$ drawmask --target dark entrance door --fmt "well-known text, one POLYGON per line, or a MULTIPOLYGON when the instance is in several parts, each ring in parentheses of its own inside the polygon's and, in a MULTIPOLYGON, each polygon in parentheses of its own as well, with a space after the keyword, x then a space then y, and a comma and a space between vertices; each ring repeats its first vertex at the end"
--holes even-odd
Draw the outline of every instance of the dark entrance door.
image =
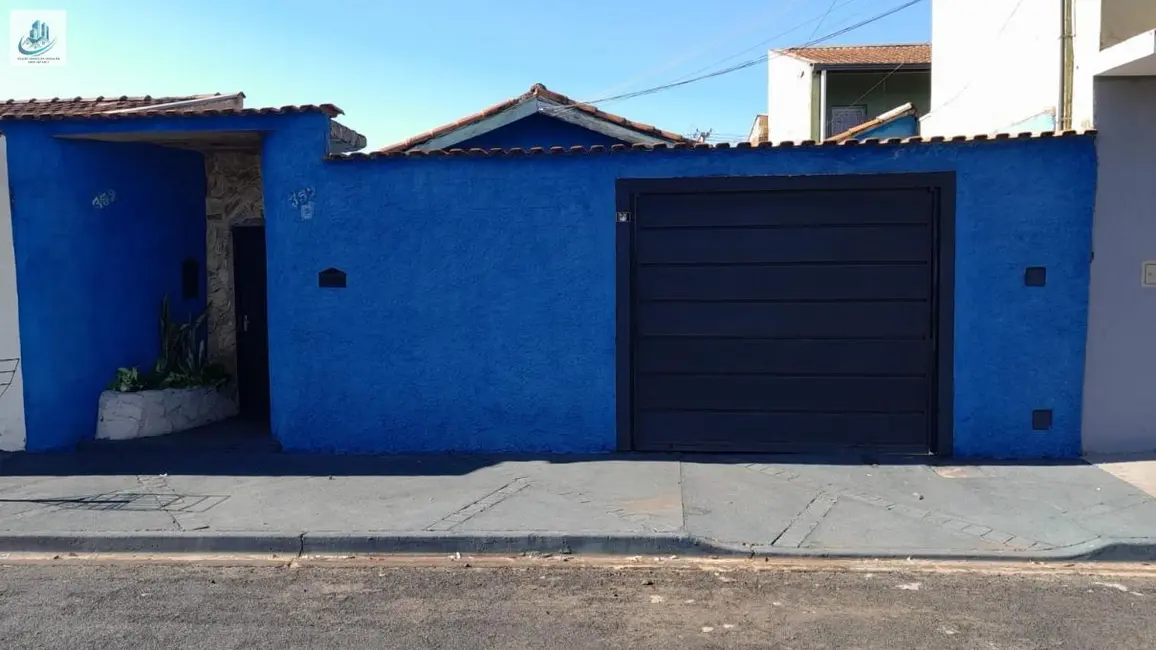
POLYGON ((262 225, 233 228, 234 282, 237 338, 238 386, 241 414, 246 417, 268 419, 270 406, 266 287, 266 253, 265 230, 262 225))
POLYGON ((631 446, 637 450, 766 451, 836 451, 863 448, 925 453, 934 448, 937 419, 937 188, 872 186, 870 182, 829 177, 810 189, 806 180, 766 179, 771 187, 761 189, 755 179, 731 179, 737 186, 728 190, 727 179, 698 180, 719 187, 695 190, 694 180, 638 181, 643 189, 631 192, 629 277, 631 446))

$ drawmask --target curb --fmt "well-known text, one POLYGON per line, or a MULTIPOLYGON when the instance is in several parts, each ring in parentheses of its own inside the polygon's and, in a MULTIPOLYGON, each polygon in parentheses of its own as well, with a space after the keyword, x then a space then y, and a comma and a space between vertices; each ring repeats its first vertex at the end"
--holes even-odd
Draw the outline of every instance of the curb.
POLYGON ((956 551, 875 549, 835 550, 739 545, 722 543, 681 534, 631 535, 583 535, 506 533, 467 535, 420 531, 409 533, 384 534, 300 533, 192 533, 12 534, 0 535, 0 552, 42 553, 205 554, 247 554, 280 556, 426 554, 512 555, 537 553, 603 555, 657 555, 837 559, 858 559, 988 561, 1156 562, 1156 539, 1098 540, 1061 548, 1001 553, 956 551))

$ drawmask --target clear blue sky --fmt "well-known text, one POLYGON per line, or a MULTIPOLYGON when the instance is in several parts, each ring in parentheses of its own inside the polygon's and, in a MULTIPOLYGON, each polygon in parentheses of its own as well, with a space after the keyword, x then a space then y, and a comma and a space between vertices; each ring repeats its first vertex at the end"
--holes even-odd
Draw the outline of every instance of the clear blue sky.
MULTIPOLYGON (((16 68, 0 61, 0 98, 114 95, 172 95, 245 91, 247 107, 330 102, 346 110, 342 122, 366 135, 374 149, 455 119, 522 92, 537 81, 577 99, 588 100, 659 85, 738 54, 724 65, 755 58, 770 48, 796 45, 808 41, 833 0, 586 0, 578 4, 520 0, 200 0, 191 3, 168 0, 2 0, 4 23, 10 9, 63 9, 68 11, 68 65, 54 68, 16 68)), ((744 137, 754 116, 766 108, 766 65, 760 64, 739 72, 646 97, 604 104, 606 110, 677 132, 711 129, 725 136, 744 137)), ((931 4, 930 0, 828 43, 837 45, 928 41, 931 4)), ((820 36, 900 4, 902 0, 834 0, 835 7, 817 28, 820 36)))

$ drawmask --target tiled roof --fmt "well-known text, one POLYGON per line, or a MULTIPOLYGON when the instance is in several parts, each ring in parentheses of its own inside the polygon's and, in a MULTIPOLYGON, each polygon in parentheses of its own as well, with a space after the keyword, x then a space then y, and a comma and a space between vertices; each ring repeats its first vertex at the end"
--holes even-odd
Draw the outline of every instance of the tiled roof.
POLYGON ((540 83, 536 83, 526 93, 491 106, 483 110, 381 149, 380 152, 387 153, 403 152, 458 129, 481 121, 502 112, 530 99, 541 98, 555 104, 566 106, 628 129, 675 143, 691 143, 691 140, 682 135, 666 131, 650 125, 632 121, 620 116, 603 111, 591 105, 576 101, 567 96, 550 90, 540 83))
POLYGON ((144 110, 138 112, 116 113, 79 113, 64 111, 47 111, 35 113, 0 113, 0 121, 25 120, 43 121, 50 120, 72 120, 76 119, 95 120, 125 120, 149 117, 171 116, 178 117, 199 117, 282 114, 321 112, 332 118, 344 113, 341 109, 331 104, 309 105, 257 108, 227 109, 195 109, 197 108, 144 110))
POLYGON ((87 98, 78 97, 72 98, 62 98, 17 100, 11 99, 0 101, 0 116, 17 115, 61 114, 80 115, 89 115, 102 113, 108 111, 143 107, 182 101, 204 99, 221 95, 221 93, 200 95, 164 97, 140 96, 101 97, 87 98))
POLYGON ((919 44, 871 45, 863 46, 806 47, 782 50, 782 52, 814 63, 828 65, 931 65, 931 44, 919 44))
POLYGON ((437 157, 503 157, 554 155, 703 150, 729 150, 808 148, 832 148, 856 146, 920 145, 940 143, 964 143, 1017 140, 1038 140, 1079 137, 1094 137, 1097 131, 1088 129, 1080 131, 1005 133, 992 135, 956 136, 948 138, 942 136, 855 140, 851 139, 840 142, 790 141, 753 145, 747 142, 711 144, 703 143, 686 143, 649 145, 637 144, 630 146, 618 144, 607 147, 603 145, 563 147, 544 147, 500 149, 470 149, 391 151, 329 155, 326 159, 334 161, 355 161, 437 157))

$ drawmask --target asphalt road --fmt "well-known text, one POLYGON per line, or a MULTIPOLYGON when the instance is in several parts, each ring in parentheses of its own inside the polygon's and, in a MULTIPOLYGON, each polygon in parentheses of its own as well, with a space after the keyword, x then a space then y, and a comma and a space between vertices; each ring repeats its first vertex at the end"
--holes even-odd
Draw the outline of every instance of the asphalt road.
POLYGON ((1117 649, 1156 647, 1156 578, 1091 575, 997 575, 839 571, 757 571, 745 569, 583 567, 560 563, 500 567, 434 566, 377 566, 353 568, 236 568, 193 566, 87 566, 73 564, 0 566, 0 637, 3 648, 206 648, 407 648, 551 648, 790 648, 887 649, 913 648, 1006 650, 1038 648, 1117 649))

